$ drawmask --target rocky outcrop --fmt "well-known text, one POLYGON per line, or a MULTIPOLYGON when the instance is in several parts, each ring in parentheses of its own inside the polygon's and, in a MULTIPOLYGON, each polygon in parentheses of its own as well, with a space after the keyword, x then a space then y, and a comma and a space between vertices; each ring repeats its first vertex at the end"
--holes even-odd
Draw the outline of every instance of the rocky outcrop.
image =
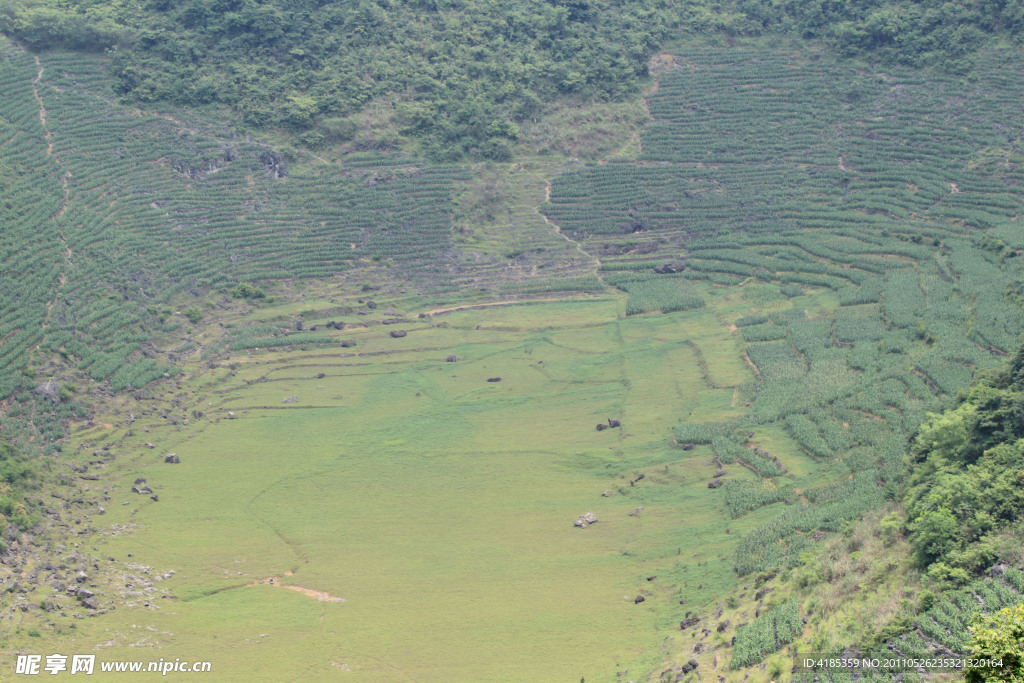
POLYGON ((59 385, 51 380, 47 381, 37 385, 34 390, 35 393, 44 397, 54 402, 59 402, 59 395, 60 389, 59 385))

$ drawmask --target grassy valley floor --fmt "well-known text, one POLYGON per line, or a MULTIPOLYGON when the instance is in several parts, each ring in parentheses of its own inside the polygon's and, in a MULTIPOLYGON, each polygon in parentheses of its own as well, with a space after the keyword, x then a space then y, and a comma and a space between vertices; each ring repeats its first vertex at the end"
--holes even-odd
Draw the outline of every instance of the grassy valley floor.
MULTIPOLYGON (((242 351, 211 365, 199 366, 159 403, 162 407, 130 424, 114 415, 75 439, 89 448, 104 442, 118 442, 117 473, 106 515, 93 521, 130 526, 132 532, 95 536, 87 552, 150 568, 147 576, 175 572, 160 586, 177 599, 140 601, 140 609, 120 609, 79 623, 67 636, 42 640, 56 651, 91 649, 105 658, 178 657, 214 661, 214 680, 250 676, 255 659, 265 680, 333 679, 342 669, 366 680, 612 680, 643 675, 665 657, 658 645, 681 614, 728 589, 735 581, 730 566, 736 535, 729 535, 718 492, 706 487, 717 467, 708 446, 685 452, 671 443, 671 426, 686 412, 694 420, 723 420, 743 414, 733 403, 734 387, 752 379, 735 337, 709 310, 621 318, 624 295, 474 309, 415 319, 390 327, 372 324, 337 335, 357 342, 357 347, 242 351), (159 501, 129 491, 139 477, 154 489, 159 501), (600 522, 579 530, 572 523, 583 512, 594 512, 600 522), (594 430, 610 416, 623 421, 622 429, 594 430), (401 327, 407 336, 392 338, 389 331, 401 327), (163 462, 174 451, 180 465, 163 462)), ((732 524, 732 533, 763 520, 758 513, 732 524)), ((109 584, 107 594, 131 589, 109 584)), ((754 477, 736 466, 734 477, 754 477)))

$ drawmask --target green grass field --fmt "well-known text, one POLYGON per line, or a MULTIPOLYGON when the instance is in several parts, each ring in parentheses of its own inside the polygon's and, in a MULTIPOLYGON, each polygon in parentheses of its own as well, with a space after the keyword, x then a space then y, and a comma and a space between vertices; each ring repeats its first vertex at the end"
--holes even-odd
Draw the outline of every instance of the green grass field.
MULTIPOLYGON (((694 282, 703 309, 626 316, 627 293, 549 297, 510 304, 450 310, 420 318, 418 312, 449 308, 459 302, 399 293, 381 279, 376 311, 338 316, 360 295, 352 283, 315 286, 299 307, 286 284, 271 303, 209 311, 181 377, 140 393, 110 397, 91 425, 73 429, 73 446, 85 454, 105 442, 118 452, 108 479, 110 500, 80 552, 123 562, 124 576, 96 588, 105 606, 127 595, 130 604, 69 626, 32 611, 19 616, 10 643, 22 651, 40 645, 58 651, 92 651, 107 659, 177 657, 212 661, 214 681, 251 677, 255 660, 264 680, 332 680, 345 671, 358 680, 626 680, 647 678, 693 639, 677 627, 688 611, 704 613, 739 586, 745 539, 781 533, 783 545, 807 540, 771 530, 776 521, 832 500, 829 487, 874 464, 871 445, 828 458, 813 457, 806 444, 848 436, 817 412, 765 420, 756 407, 776 387, 786 387, 788 342, 743 342, 754 328, 772 328, 768 316, 799 331, 849 310, 819 288, 789 300, 752 281, 736 288, 694 282), (760 475, 797 491, 795 499, 768 501, 731 518, 725 489, 707 488, 720 466, 729 481, 755 482, 760 475), (288 340, 266 335, 292 327, 298 314, 310 325, 341 317, 345 329, 329 331, 325 342, 231 349, 226 339, 288 340), (677 427, 726 429, 726 442, 679 448, 677 427), (754 448, 770 452, 784 472, 772 475, 754 448), (128 492, 143 477, 160 501, 128 492), (584 512, 595 512, 600 522, 580 530, 572 522, 584 512), (621 419, 622 429, 595 430, 609 418, 621 419), (178 453, 181 464, 163 463, 169 452, 178 453)), ((804 388, 826 381, 858 386, 857 347, 848 347, 843 365, 824 365, 801 381, 804 388)), ((815 525, 829 530, 849 512, 827 510, 815 525)), ((851 489, 858 501, 870 492, 851 489)))
MULTIPOLYGON (((722 420, 743 413, 729 404, 734 389, 724 384, 751 379, 731 334, 705 311, 620 318, 623 296, 457 311, 406 324, 407 337, 393 340, 379 324, 343 333, 359 342, 356 348, 233 353, 237 375, 216 369, 182 382, 176 393, 184 410, 204 409, 208 416, 177 431, 161 418, 139 418, 116 465, 121 473, 103 522, 139 524, 134 534, 103 537, 95 552, 177 574, 162 585, 180 600, 156 602, 160 610, 120 610, 80 623, 68 646, 94 642, 107 629, 124 635, 145 628, 159 656, 212 660, 215 680, 249 676, 255 656, 266 680, 328 680, 349 669, 363 680, 612 680, 620 670, 641 676, 661 661, 665 626, 734 583, 727 568, 734 545, 719 493, 705 488, 715 469, 707 447, 685 452, 671 444, 671 426, 683 415, 722 420), (716 387, 707 385, 690 341, 707 354, 716 387), (145 477, 160 501, 128 493, 135 478, 145 477), (574 519, 593 511, 600 521, 587 529, 573 528, 574 519), (623 429, 595 430, 609 416, 623 420, 623 429), (138 448, 141 426, 156 449, 138 448), (181 465, 163 464, 166 452, 177 452, 181 465), (323 601, 282 584, 331 597, 323 601)), ((127 636, 100 650, 105 658, 135 656, 127 636)), ((83 443, 121 434, 101 426, 82 433, 83 443)))

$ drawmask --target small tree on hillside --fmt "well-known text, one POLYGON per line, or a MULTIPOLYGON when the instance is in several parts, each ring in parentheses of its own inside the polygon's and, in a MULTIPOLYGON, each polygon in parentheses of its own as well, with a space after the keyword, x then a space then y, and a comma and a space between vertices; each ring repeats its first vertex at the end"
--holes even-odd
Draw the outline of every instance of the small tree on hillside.
POLYGON ((994 662, 1002 662, 1000 666, 991 665, 968 669, 965 676, 968 683, 980 683, 992 681, 1020 681, 1024 676, 1024 602, 1014 607, 1007 608, 971 627, 972 635, 970 650, 973 659, 994 662))

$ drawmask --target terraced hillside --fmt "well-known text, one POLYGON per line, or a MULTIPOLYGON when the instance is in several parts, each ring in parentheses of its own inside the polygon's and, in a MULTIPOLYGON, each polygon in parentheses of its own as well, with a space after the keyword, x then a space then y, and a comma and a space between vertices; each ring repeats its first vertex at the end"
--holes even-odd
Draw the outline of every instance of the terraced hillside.
MULTIPOLYGON (((115 375, 114 388, 142 385, 167 370, 137 358, 142 345, 162 322, 147 309, 182 291, 219 282, 266 277, 323 276, 343 270, 359 258, 400 258, 411 271, 435 268, 450 245, 447 217, 451 190, 451 169, 439 168, 416 175, 400 171, 374 181, 339 173, 327 178, 293 178, 273 151, 232 137, 230 131, 190 132, 185 125, 153 115, 140 115, 110 104, 109 79, 96 65, 72 56, 38 59, 15 53, 1 65, 11 91, 23 95, 4 100, 20 117, 7 119, 4 162, 23 171, 13 176, 33 185, 40 203, 13 209, 27 232, 5 242, 20 257, 4 269, 5 300, 19 303, 21 338, 5 345, 7 354, 24 353, 32 342, 76 358, 95 380, 115 375), (26 259, 21 251, 28 242, 46 251, 45 268, 26 259), (38 286, 22 275, 42 277, 38 286), (315 210, 306 200, 316 194, 315 210)), ((4 373, 5 396, 16 386, 16 374, 4 373)), ((7 197, 17 188, 5 186, 7 197)))
POLYGON ((643 133, 642 162, 591 166, 556 178, 545 213, 586 248, 601 255, 604 281, 629 291, 633 312, 691 306, 688 283, 705 280, 724 286, 743 285, 744 296, 775 312, 726 320, 738 326, 761 383, 749 393, 750 409, 739 423, 682 425, 675 431, 679 442, 713 443, 723 463, 742 458, 767 477, 778 469, 738 443, 755 444, 761 431, 781 426, 806 454, 820 461, 842 460, 850 466, 851 480, 804 495, 818 504, 791 511, 742 541, 735 567, 742 574, 796 561, 816 529, 830 529, 876 504, 899 483, 904 440, 933 401, 964 386, 975 370, 988 365, 1014 347, 1024 320, 1018 301, 1022 275, 1017 256, 1024 245, 1018 215, 1024 202, 1024 156, 1020 147, 1019 64, 1001 53, 989 53, 977 78, 969 82, 897 72, 878 73, 787 54, 737 50, 703 50, 678 55, 648 101, 653 121, 643 133), (825 291, 830 303, 809 307, 807 293, 825 291))
MULTIPOLYGON (((138 113, 115 103, 103 62, 56 54, 35 58, 11 47, 0 67, 0 84, 16 95, 0 102, 4 231, 2 347, 5 425, 29 424, 14 442, 64 448, 82 496, 59 491, 66 515, 82 520, 82 538, 68 541, 65 517, 42 502, 45 541, 73 559, 52 568, 32 543, 10 564, 3 617, 19 648, 32 631, 59 647, 109 642, 107 653, 126 653, 133 643, 206 652, 234 675, 260 655, 279 677, 332 678, 340 668, 378 679, 451 680, 577 678, 627 681, 698 645, 717 675, 740 678, 799 633, 800 604, 788 601, 737 632, 737 646, 697 626, 719 599, 767 570, 797 566, 848 522, 882 506, 902 483, 907 438, 926 415, 1013 348, 1024 325, 1020 209, 1024 202, 1022 67, 1002 52, 986 53, 974 80, 855 68, 814 55, 750 49, 701 49, 675 54, 646 102, 651 114, 635 160, 619 153, 603 163, 535 159, 486 166, 428 165, 396 153, 353 154, 336 166, 310 156, 295 164, 215 115, 138 113), (90 585, 100 610, 65 590, 79 564, 98 567, 90 585), (51 377, 82 402, 29 391, 51 377), (571 524, 588 509, 601 521, 580 530, 571 524)), ((929 613, 924 644, 950 643, 957 597, 929 613)), ((1020 587, 987 583, 971 595, 1010 600, 1020 587)))
MULTIPOLYGON (((427 291, 449 291, 477 280, 509 279, 503 271, 490 278, 479 260, 506 268, 502 253, 529 251, 532 264, 556 273, 582 256, 555 234, 535 212, 541 193, 510 226, 525 225, 522 236, 510 229, 498 247, 482 246, 462 259, 451 230, 455 199, 474 176, 471 167, 424 165, 397 154, 350 154, 341 167, 316 161, 291 169, 281 153, 235 134, 229 121, 206 118, 183 121, 168 115, 139 112, 117 105, 105 62, 52 53, 39 59, 9 45, 0 70, 6 96, 1 107, 5 235, 2 285, 6 310, 0 320, 4 368, 0 375, 0 396, 8 396, 22 385, 19 369, 26 365, 32 349, 64 355, 96 381, 111 378, 113 388, 140 387, 174 367, 152 362, 145 342, 174 324, 161 312, 170 300, 238 282, 264 279, 329 277, 362 264, 380 264, 427 291)), ((527 173, 535 192, 543 193, 543 181, 527 173)))

